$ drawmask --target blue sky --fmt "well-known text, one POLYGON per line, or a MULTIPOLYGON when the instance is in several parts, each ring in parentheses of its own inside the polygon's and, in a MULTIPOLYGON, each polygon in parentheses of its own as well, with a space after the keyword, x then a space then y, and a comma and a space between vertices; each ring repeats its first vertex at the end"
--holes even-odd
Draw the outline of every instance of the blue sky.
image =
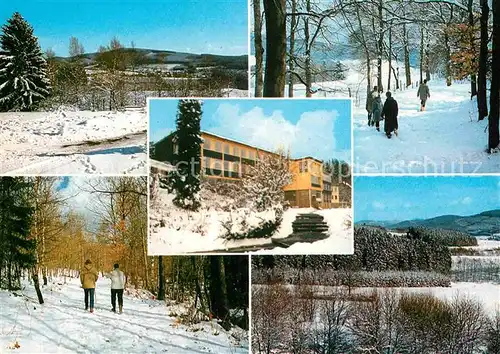
POLYGON ((356 222, 363 220, 372 220, 379 221, 384 220, 399 221, 420 218, 424 219, 447 214, 460 215, 472 215, 485 211, 500 208, 500 177, 490 176, 475 177, 471 176, 463 177, 354 177, 354 214, 356 222))
POLYGON ((100 45, 108 44, 112 36, 117 36, 121 43, 128 47, 133 40, 137 48, 159 49, 201 53, 236 55, 247 54, 248 20, 248 0, 35 0, 2 0, 0 4, 0 20, 2 24, 17 10, 32 25, 43 50, 50 48, 54 50, 57 55, 66 56, 68 52, 69 37, 75 36, 83 43, 86 52, 95 52, 100 45))
MULTIPOLYGON (((209 100, 205 99, 203 106, 203 114, 201 126, 203 130, 268 150, 275 150, 279 148, 289 149, 293 157, 312 156, 321 159, 337 158, 351 161, 350 100, 281 100, 267 99, 209 100)), ((151 141, 157 141, 175 130, 175 122, 178 100, 150 99, 150 137, 151 141)))

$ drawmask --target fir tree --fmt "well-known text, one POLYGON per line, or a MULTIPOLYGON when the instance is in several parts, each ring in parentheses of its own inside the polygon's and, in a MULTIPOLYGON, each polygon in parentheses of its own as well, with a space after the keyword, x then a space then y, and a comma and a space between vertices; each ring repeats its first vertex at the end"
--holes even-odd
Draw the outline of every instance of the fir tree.
POLYGON ((0 43, 1 47, 0 56, 0 109, 3 111, 15 110, 28 111, 33 110, 39 102, 46 98, 50 92, 50 83, 47 74, 47 64, 44 58, 37 39, 33 33, 33 28, 23 18, 17 11, 7 22, 2 28, 3 32, 0 36, 0 43))
POLYGON ((176 133, 176 142, 178 150, 176 158, 177 164, 177 170, 172 177, 172 186, 176 193, 174 200, 175 205, 187 210, 197 210, 200 206, 200 197, 199 199, 200 186, 201 143, 200 124, 202 114, 201 101, 197 100, 184 99, 179 101, 176 123, 177 128, 176 133))
POLYGON ((30 205, 27 197, 29 188, 29 184, 22 177, 2 177, 0 180, 0 225, 3 225, 0 229, 0 273, 5 277, 0 279, 0 287, 5 287, 11 289, 20 287, 20 270, 31 268, 35 263, 36 244, 29 238, 33 209, 30 205))

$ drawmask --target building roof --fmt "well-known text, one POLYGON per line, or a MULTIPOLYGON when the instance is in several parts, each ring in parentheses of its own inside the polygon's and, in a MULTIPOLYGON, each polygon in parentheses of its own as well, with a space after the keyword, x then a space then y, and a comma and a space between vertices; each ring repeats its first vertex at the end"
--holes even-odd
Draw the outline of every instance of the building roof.
POLYGON ((276 154, 275 152, 269 151, 269 150, 254 146, 248 144, 234 139, 229 138, 206 131, 202 131, 201 133, 207 135, 226 140, 236 143, 252 148, 257 149, 261 151, 267 152, 272 154, 276 154))
MULTIPOLYGON (((251 145, 234 139, 219 135, 206 131, 202 130, 201 133, 203 135, 207 135, 225 140, 243 145, 250 148, 258 149, 258 150, 272 154, 276 154, 277 153, 266 149, 251 145)), ((308 159, 316 161, 320 163, 323 163, 323 161, 319 159, 309 156, 304 156, 306 157, 294 158, 290 159, 293 161, 297 161, 304 160, 308 159)), ((175 130, 173 132, 169 134, 154 144, 156 144, 161 142, 169 137, 174 134, 175 134, 175 130)))

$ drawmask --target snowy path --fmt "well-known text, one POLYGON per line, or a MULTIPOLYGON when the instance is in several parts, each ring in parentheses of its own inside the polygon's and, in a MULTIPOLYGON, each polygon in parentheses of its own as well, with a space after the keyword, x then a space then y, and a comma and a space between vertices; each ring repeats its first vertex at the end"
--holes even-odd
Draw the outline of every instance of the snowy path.
POLYGON ((448 88, 442 81, 431 81, 429 85, 431 96, 427 103, 427 111, 419 112, 420 102, 416 95, 418 89, 409 89, 393 93, 399 105, 399 136, 388 140, 383 133, 383 122, 381 122, 381 132, 377 132, 374 128, 367 125, 367 115, 363 105, 354 109, 354 171, 360 173, 492 173, 500 171, 500 154, 489 155, 485 152, 487 143, 487 119, 481 122, 477 121, 477 108, 475 100, 471 101, 469 92, 470 84, 454 84, 448 88))
POLYGON ((59 111, 51 112, 34 112, 28 113, 12 112, 0 114, 0 174, 77 174, 81 173, 90 174, 112 174, 116 173, 131 174, 146 174, 147 137, 144 132, 147 128, 146 114, 140 109, 132 109, 122 112, 59 111), (121 137, 121 140, 95 146, 91 149, 63 146, 90 141, 99 141, 121 137), (124 136, 134 137, 130 139, 123 139, 124 136))
POLYGON ((110 312, 109 287, 109 280, 101 278, 98 282, 96 292, 96 312, 92 314, 83 310, 83 291, 80 287, 78 279, 70 279, 67 285, 52 284, 42 289, 45 297, 45 305, 38 305, 32 285, 27 285, 25 295, 29 298, 17 297, 6 291, 0 291, 0 321, 1 325, 0 346, 0 353, 11 352, 7 349, 10 343, 18 342, 21 347, 14 352, 23 353, 157 353, 163 352, 180 353, 248 353, 248 344, 245 338, 241 345, 218 325, 203 322, 190 328, 177 323, 175 318, 168 315, 172 309, 154 300, 124 295, 124 313, 120 315, 110 312))

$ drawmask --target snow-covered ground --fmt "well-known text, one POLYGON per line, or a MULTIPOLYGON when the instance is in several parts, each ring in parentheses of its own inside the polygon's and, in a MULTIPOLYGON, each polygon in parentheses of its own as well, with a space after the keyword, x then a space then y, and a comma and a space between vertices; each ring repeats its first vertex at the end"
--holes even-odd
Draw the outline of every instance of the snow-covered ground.
MULTIPOLYGON (((361 294, 368 293, 374 290, 385 291, 389 289, 394 289, 400 292, 431 294, 443 300, 451 300, 456 296, 466 297, 474 299, 481 302, 487 312, 492 314, 496 309, 500 309, 500 285, 491 283, 456 282, 452 282, 450 287, 399 287, 395 288, 379 287, 365 287, 351 288, 351 294, 361 294)), ((334 286, 313 286, 317 295, 324 295, 333 294, 338 292, 339 288, 334 286)))
POLYGON ((369 127, 367 123, 367 114, 363 107, 354 108, 354 171, 360 173, 489 173, 500 171, 500 154, 489 155, 485 152, 487 141, 487 120, 477 121, 477 108, 475 99, 471 101, 469 92, 470 84, 465 83, 461 84, 455 83, 448 88, 444 81, 431 81, 429 84, 431 95, 427 103, 425 112, 419 112, 420 102, 416 95, 417 89, 411 89, 395 92, 394 96, 399 106, 399 135, 387 140, 383 132, 383 121, 381 125, 381 132, 377 132, 374 127, 369 127))
MULTIPOLYGON (((470 82, 461 83, 455 82, 449 88, 443 79, 433 78, 429 83, 430 95, 425 112, 419 112, 420 101, 417 97, 417 87, 412 87, 402 90, 395 90, 395 79, 392 75, 391 91, 399 106, 399 136, 388 140, 383 132, 383 122, 381 122, 381 132, 377 132, 374 127, 369 127, 367 123, 367 113, 365 109, 366 85, 365 65, 360 60, 346 60, 341 62, 348 68, 345 79, 332 82, 313 82, 314 98, 336 97, 343 98, 352 97, 353 103, 354 154, 353 173, 395 173, 399 174, 422 173, 494 173, 500 171, 500 153, 488 155, 486 151, 488 138, 487 119, 477 122, 477 100, 470 100, 470 82)), ((301 98, 305 97, 305 86, 297 83, 294 87, 294 98, 301 98)), ((383 83, 386 91, 389 68, 386 60, 383 64, 383 83)), ((399 81, 405 81, 404 64, 392 62, 400 71, 399 81)), ((410 76, 415 83, 419 81, 419 71, 412 67, 410 76)), ((372 87, 376 82, 376 67, 372 63, 372 87)))
POLYGON ((118 174, 147 174, 147 117, 144 109, 129 109, 123 112, 105 111, 101 112, 79 111, 61 109, 53 112, 18 112, 0 113, 0 174, 16 175, 23 174, 118 174))
MULTIPOLYGON (((157 255, 204 252, 235 249, 257 245, 265 247, 272 245, 272 240, 268 238, 258 238, 235 240, 227 240, 221 237, 227 232, 222 223, 231 220, 235 223, 234 228, 241 226, 243 220, 246 228, 256 226, 263 220, 273 220, 275 213, 271 210, 259 213, 243 208, 236 210, 224 210, 224 206, 231 202, 224 198, 215 196, 207 203, 203 202, 200 210, 196 212, 191 212, 175 207, 172 202, 174 195, 169 193, 164 189, 159 189, 157 198, 151 205, 150 212, 151 230, 148 242, 148 255, 157 255)), ((274 248, 263 252, 269 253, 310 254, 348 254, 353 252, 353 229, 346 224, 352 219, 352 209, 326 209, 314 212, 322 214, 329 226, 330 238, 312 243, 297 243, 288 248, 274 248)), ((292 232, 292 223, 298 214, 312 212, 313 209, 292 209, 285 211, 281 225, 273 237, 280 238, 289 236, 292 232)), ((237 229, 231 231, 240 232, 243 230, 237 229)))
POLYGON ((174 317, 168 316, 173 310, 179 312, 179 306, 172 308, 147 296, 147 292, 124 294, 124 311, 121 315, 110 312, 109 279, 102 278, 97 282, 95 312, 84 311, 83 291, 80 287, 79 279, 69 279, 67 285, 60 281, 43 288, 45 304, 39 305, 32 285, 27 284, 22 296, 16 297, 10 292, 0 290, 0 353, 14 352, 19 353, 166 353, 248 353, 248 340, 246 332, 236 328, 230 334, 214 322, 203 322, 189 326, 182 324, 174 317), (14 350, 8 350, 17 342, 20 347, 14 350))

